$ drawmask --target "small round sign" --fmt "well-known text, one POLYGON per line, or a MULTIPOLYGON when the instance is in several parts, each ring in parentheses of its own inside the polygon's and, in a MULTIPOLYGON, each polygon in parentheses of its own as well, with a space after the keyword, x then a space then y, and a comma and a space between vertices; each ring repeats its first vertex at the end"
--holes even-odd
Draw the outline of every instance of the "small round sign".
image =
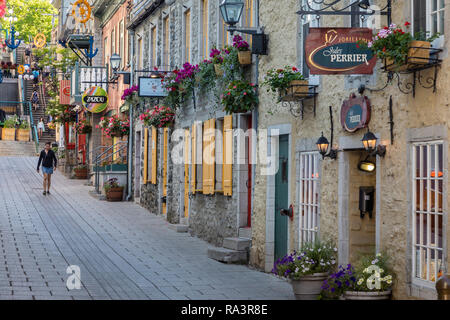
POLYGON ((344 101, 341 110, 341 122, 342 126, 346 131, 351 132, 355 132, 359 129, 366 128, 370 120, 371 112, 371 108, 370 101, 366 96, 356 97, 355 95, 351 95, 349 99, 344 101))
POLYGON ((25 67, 23 65, 19 65, 17 68, 17 72, 22 75, 22 73, 23 75, 25 71, 25 67))
POLYGON ((107 108, 108 100, 108 96, 106 91, 102 87, 94 86, 85 91, 82 97, 82 102, 84 107, 89 111, 93 113, 99 113, 103 111, 107 108))
POLYGON ((38 33, 34 38, 34 43, 37 48, 41 48, 45 46, 46 42, 46 36, 42 33, 38 33))

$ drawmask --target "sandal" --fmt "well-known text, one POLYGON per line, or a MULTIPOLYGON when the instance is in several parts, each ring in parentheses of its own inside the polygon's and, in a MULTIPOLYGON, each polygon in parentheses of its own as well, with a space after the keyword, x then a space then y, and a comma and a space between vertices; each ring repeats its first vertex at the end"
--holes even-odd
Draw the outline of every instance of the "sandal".
POLYGON ((46 191, 43 191, 43 195, 46 195, 46 191))

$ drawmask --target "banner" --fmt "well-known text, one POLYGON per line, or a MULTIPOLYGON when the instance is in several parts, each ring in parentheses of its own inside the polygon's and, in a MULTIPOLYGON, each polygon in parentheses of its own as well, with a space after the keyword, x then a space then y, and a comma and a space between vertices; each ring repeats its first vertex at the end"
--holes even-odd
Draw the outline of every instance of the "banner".
POLYGON ((71 94, 70 80, 60 80, 60 90, 59 94, 60 100, 60 104, 65 105, 69 105, 70 103, 70 92, 71 94))
POLYGON ((376 63, 376 57, 369 48, 363 48, 358 45, 358 41, 368 42, 372 40, 372 30, 367 28, 310 28, 309 33, 306 39, 305 51, 307 64, 310 69, 310 74, 372 74, 376 63))

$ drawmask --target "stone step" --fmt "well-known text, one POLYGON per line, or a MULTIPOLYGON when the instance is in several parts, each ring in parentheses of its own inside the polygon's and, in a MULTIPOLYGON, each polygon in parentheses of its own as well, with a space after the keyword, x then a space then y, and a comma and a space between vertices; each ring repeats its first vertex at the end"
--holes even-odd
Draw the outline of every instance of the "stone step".
POLYGON ((246 251, 242 251, 232 250, 220 247, 212 247, 208 248, 207 253, 208 257, 217 261, 227 263, 246 264, 248 261, 248 252, 246 251))
POLYGON ((252 229, 250 228, 239 228, 239 237, 241 238, 252 239, 252 229))
POLYGON ((188 225, 178 224, 170 224, 168 225, 169 229, 176 231, 178 233, 187 233, 188 231, 188 225))
POLYGON ((250 239, 242 238, 224 238, 223 243, 223 247, 227 249, 239 251, 244 251, 249 249, 252 241, 250 239))

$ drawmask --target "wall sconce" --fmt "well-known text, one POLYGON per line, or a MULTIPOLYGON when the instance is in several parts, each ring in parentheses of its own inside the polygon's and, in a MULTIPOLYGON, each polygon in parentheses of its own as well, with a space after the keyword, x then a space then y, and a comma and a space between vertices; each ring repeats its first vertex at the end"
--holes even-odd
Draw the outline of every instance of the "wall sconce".
POLYGON ((223 0, 219 7, 222 17, 224 21, 228 26, 228 30, 232 35, 236 32, 240 32, 246 34, 252 34, 252 54, 267 55, 268 42, 268 38, 266 34, 264 34, 263 29, 259 27, 257 28, 237 28, 236 25, 240 21, 244 7, 244 2, 239 0, 223 0))
POLYGON ((361 161, 359 162, 358 167, 359 170, 365 172, 371 173, 372 172, 376 169, 376 167, 375 163, 372 162, 367 160, 361 161))
POLYGON ((330 144, 328 140, 323 134, 323 132, 322 131, 321 137, 317 140, 316 144, 319 152, 322 156, 322 158, 328 157, 335 160, 337 157, 337 150, 332 148, 333 138, 333 123, 332 112, 332 108, 333 107, 329 106, 330 115, 331 127, 331 146, 329 151, 328 151, 330 144))
POLYGON ((367 133, 363 136, 362 141, 364 147, 366 151, 368 151, 371 156, 375 156, 377 155, 381 157, 384 157, 386 153, 386 146, 382 145, 377 146, 377 142, 378 138, 368 129, 367 133))

